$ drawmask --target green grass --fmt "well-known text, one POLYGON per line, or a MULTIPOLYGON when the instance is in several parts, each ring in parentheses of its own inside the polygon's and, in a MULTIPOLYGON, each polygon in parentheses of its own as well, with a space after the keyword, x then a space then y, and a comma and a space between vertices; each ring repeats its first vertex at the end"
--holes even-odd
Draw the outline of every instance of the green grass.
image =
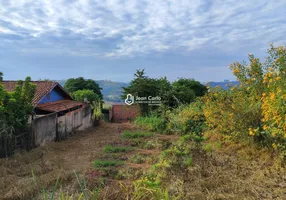
POLYGON ((98 168, 102 167, 106 167, 119 166, 124 164, 125 163, 121 161, 111 160, 95 160, 94 163, 94 167, 98 168))
POLYGON ((104 152, 107 153, 112 153, 127 152, 134 151, 134 148, 133 147, 119 146, 114 146, 108 145, 104 147, 104 152))
POLYGON ((136 118, 135 123, 136 125, 140 126, 140 127, 150 131, 156 131, 161 132, 165 130, 165 123, 164 119, 160 118, 161 117, 154 116, 144 117, 140 116, 136 118))
POLYGON ((192 157, 190 157, 186 159, 185 162, 186 166, 189 166, 187 167, 192 166, 193 162, 193 161, 192 157))
POLYGON ((135 132, 125 131, 121 137, 121 138, 126 139, 131 139, 140 138, 151 137, 155 134, 151 132, 147 132, 137 131, 135 132))

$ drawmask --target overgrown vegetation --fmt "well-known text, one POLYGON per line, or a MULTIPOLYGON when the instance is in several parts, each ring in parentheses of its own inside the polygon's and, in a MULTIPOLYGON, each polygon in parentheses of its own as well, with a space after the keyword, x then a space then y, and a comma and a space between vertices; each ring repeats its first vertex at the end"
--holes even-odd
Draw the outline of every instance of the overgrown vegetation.
MULTIPOLYGON (((12 92, 7 92, 0 81, 0 140, 1 144, 0 149, 0 157, 4 157, 13 154, 16 147, 15 140, 11 140, 16 136, 18 136, 21 134, 26 134, 25 136, 21 136, 22 140, 21 147, 26 147, 30 144, 29 142, 31 139, 29 120, 31 118, 33 109, 32 100, 34 96, 35 90, 35 86, 31 82, 31 78, 27 77, 25 81, 19 81, 14 91, 12 92)), ((0 73, 1 81, 2 79, 3 73, 0 73)))
POLYGON ((203 134, 206 129, 213 130, 223 135, 224 138, 237 140, 243 142, 252 141, 259 145, 273 148, 285 156, 286 132, 286 109, 286 51, 285 47, 274 48, 272 45, 266 61, 262 63, 252 55, 249 55, 249 64, 235 62, 230 67, 240 83, 239 87, 229 85, 229 90, 224 90, 221 88, 209 88, 209 92, 204 96, 196 99, 196 101, 187 105, 182 105, 175 109, 170 108, 165 111, 163 115, 158 115, 147 117, 139 117, 135 122, 142 127, 144 127, 148 130, 158 130, 157 126, 164 127, 164 133, 173 133, 182 135, 186 135, 195 141, 200 142, 204 140, 203 134), (164 124, 164 126, 159 125, 164 124))
POLYGON ((35 90, 35 86, 31 82, 31 78, 27 77, 25 81, 19 81, 16 88, 13 92, 7 92, 4 88, 0 81, 0 113, 1 129, 0 136, 11 136, 11 134, 19 134, 24 131, 28 128, 28 122, 29 118, 32 113, 33 109, 32 100, 34 96, 35 90))
POLYGON ((155 115, 152 115, 148 117, 144 116, 146 117, 141 116, 137 117, 134 123, 140 127, 144 127, 144 129, 151 131, 155 131, 159 132, 164 130, 165 128, 165 121, 164 119, 160 117, 155 115))

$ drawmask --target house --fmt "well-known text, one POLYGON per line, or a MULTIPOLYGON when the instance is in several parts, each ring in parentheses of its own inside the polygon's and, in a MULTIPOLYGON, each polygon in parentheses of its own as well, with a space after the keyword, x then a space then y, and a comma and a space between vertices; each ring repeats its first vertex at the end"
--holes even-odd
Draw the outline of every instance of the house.
MULTIPOLYGON (((46 142, 64 139, 68 137, 73 133, 80 130, 84 130, 93 126, 92 115, 92 111, 91 107, 87 104, 80 102, 74 101, 70 94, 67 92, 65 90, 59 83, 51 81, 32 81, 32 83, 36 85, 36 89, 34 97, 32 101, 34 108, 34 112, 31 123, 32 131, 33 145, 37 146, 46 144, 46 142)), ((9 92, 11 92, 15 90, 18 82, 16 81, 3 81, 4 88, 9 92)))
POLYGON ((109 116, 111 122, 121 123, 122 122, 127 122, 133 120, 139 115, 140 111, 138 106, 136 105, 128 105, 124 103, 115 103, 117 104, 113 104, 110 109, 109 116))
MULTIPOLYGON (((34 107, 34 111, 35 115, 44 115, 52 113, 58 113, 58 116, 61 116, 69 112, 83 107, 83 103, 74 101, 72 97, 65 90, 59 83, 51 81, 32 81, 32 83, 36 85, 36 89, 34 97, 32 101, 32 103, 34 107)), ((16 81, 3 81, 2 83, 7 91, 10 92, 14 91, 16 87, 18 82, 16 81)))

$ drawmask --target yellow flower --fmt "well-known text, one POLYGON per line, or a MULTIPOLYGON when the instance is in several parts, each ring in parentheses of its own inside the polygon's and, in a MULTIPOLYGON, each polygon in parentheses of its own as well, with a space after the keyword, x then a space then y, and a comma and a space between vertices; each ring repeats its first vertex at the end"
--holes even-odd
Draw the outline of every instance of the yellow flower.
POLYGON ((275 96, 275 93, 272 92, 270 95, 270 99, 273 100, 274 100, 275 96))
POLYGON ((272 147, 275 149, 277 149, 277 145, 274 143, 273 142, 272 147))
POLYGON ((278 81, 282 78, 278 76, 279 77, 276 77, 277 82, 278 81))
POLYGON ((238 68, 234 69, 233 73, 234 72, 235 73, 239 73, 240 71, 238 68))
POLYGON ((254 136, 255 134, 251 128, 249 128, 249 134, 250 136, 254 136))

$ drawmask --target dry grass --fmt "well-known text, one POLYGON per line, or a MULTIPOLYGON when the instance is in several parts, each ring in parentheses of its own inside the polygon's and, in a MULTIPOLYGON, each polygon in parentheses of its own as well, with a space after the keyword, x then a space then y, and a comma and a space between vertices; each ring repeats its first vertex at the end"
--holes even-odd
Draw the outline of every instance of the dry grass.
MULTIPOLYGON (((132 181, 140 177, 145 170, 146 172, 159 156, 161 151, 168 146, 170 142, 178 140, 177 136, 156 135, 153 139, 157 145, 155 149, 137 149, 133 152, 123 153, 104 153, 104 147, 109 144, 117 146, 130 145, 131 141, 121 140, 120 137, 125 130, 136 130, 131 124, 103 124, 94 130, 81 133, 70 139, 57 143, 52 143, 23 154, 18 154, 8 159, 0 159, 0 199, 29 199, 34 196, 38 199, 43 199, 40 193, 41 187, 52 188, 60 174, 60 187, 56 192, 56 196, 61 190, 75 199, 82 193, 72 170, 77 170, 81 179, 85 179, 90 190, 94 190, 100 187, 99 199, 113 200, 128 199, 132 193, 132 181), (117 166, 112 169, 119 175, 120 180, 104 174, 101 170, 93 167, 93 162, 98 159, 125 161, 125 166, 117 166), (148 159, 140 164, 133 163, 129 160, 134 154, 141 154, 148 159), (39 184, 35 186, 32 176, 32 169, 39 184)), ((253 146, 238 144, 231 142, 222 142, 221 147, 208 152, 198 148, 194 148, 192 153, 192 166, 185 169, 172 168, 168 170, 168 176, 163 181, 163 186, 166 186, 171 194, 181 196, 181 199, 211 200, 218 199, 232 200, 249 199, 285 199, 286 193, 286 170, 282 166, 276 154, 266 149, 259 149, 253 146)), ((210 134, 208 142, 214 143, 222 140, 222 136, 210 134)), ((151 139, 145 138, 142 142, 146 142, 151 139)))
POLYGON ((40 193, 43 186, 49 188, 54 185, 59 175, 61 176, 61 184, 65 187, 69 187, 70 192, 76 192, 77 182, 73 174, 73 170, 75 170, 82 176, 93 167, 92 165, 93 161, 101 157, 105 145, 110 144, 117 143, 123 130, 134 128, 129 124, 105 124, 103 123, 94 130, 78 133, 74 137, 64 141, 55 143, 51 143, 46 146, 37 148, 29 152, 22 154, 17 154, 8 159, 0 159, 0 199, 27 199, 40 193), (38 181, 37 185, 34 184, 32 173, 33 170, 38 181), (66 183, 69 186, 65 186, 66 183))
MULTIPOLYGON (((207 199, 211 200, 218 199, 232 200, 251 199, 280 199, 285 199, 286 195, 286 169, 282 167, 282 164, 276 155, 274 155, 271 151, 264 149, 260 149, 254 146, 248 145, 243 145, 229 142, 228 144, 225 144, 220 148, 215 149, 211 152, 205 153, 207 152, 198 149, 192 152, 193 158, 193 165, 189 168, 182 171, 182 170, 171 169, 165 182, 170 191, 176 194, 183 195, 183 199, 189 199, 202 200, 207 199)), ((216 140, 212 140, 212 142, 216 142, 216 140)))

